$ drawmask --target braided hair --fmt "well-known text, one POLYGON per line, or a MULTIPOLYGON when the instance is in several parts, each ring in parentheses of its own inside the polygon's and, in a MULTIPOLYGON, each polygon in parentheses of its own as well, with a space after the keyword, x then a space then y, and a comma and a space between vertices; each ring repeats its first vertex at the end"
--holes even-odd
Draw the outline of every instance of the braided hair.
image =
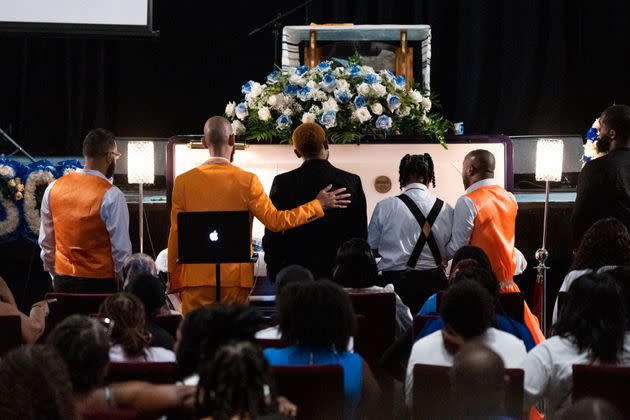
POLYGON ((99 310, 99 316, 110 318, 114 321, 111 337, 113 343, 121 346, 124 352, 127 357, 137 357, 145 355, 145 349, 149 346, 150 338, 145 331, 145 312, 144 305, 134 294, 123 292, 108 296, 102 303, 99 310))
POLYGON ((235 417, 255 419, 269 412, 276 400, 273 389, 270 385, 271 381, 271 373, 268 361, 263 355, 261 349, 253 343, 246 341, 235 342, 233 341, 221 347, 217 352, 213 360, 202 362, 196 396, 196 408, 198 417, 210 416, 215 420, 228 420, 235 417))
POLYGON ((427 184, 431 184, 435 188, 435 183, 434 164, 432 158, 427 152, 422 155, 412 155, 408 154, 403 157, 400 163, 399 170, 399 180, 401 191, 404 187, 411 176, 422 177, 427 184))

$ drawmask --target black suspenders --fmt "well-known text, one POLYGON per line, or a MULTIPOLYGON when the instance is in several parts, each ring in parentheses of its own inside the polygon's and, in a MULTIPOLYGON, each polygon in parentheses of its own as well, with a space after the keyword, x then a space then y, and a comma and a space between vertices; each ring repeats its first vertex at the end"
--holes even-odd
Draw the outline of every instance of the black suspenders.
POLYGON ((416 219, 420 227, 420 235, 407 263, 408 268, 414 269, 417 263, 421 253, 426 243, 428 245, 437 266, 439 267, 442 263, 442 258, 436 241, 431 230, 432 226, 437 218, 443 206, 444 202, 438 198, 426 218, 412 199, 404 193, 396 197, 401 200, 408 208, 416 219))

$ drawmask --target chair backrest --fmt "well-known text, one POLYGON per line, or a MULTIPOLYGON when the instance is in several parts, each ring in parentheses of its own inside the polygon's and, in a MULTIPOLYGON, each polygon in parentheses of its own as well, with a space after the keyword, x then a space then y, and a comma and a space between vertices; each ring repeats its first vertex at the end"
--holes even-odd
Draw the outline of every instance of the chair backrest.
POLYGON ((558 317, 559 317, 566 302, 568 298, 568 292, 564 291, 560 291, 558 294, 557 299, 558 304, 557 305, 557 313, 558 317))
POLYGON ((176 362, 110 362, 106 379, 109 382, 121 382, 134 380, 165 384, 174 383, 178 380, 178 371, 176 362))
POLYGON ((120 409, 113 409, 109 410, 93 410, 83 413, 81 417, 82 420, 132 420, 137 418, 136 411, 132 410, 120 409))
POLYGON ((603 398, 616 406, 623 416, 623 418, 630 418, 630 400, 627 395, 630 395, 630 366, 598 365, 592 365, 574 364, 572 378, 573 383, 572 398, 574 402, 582 398, 587 397, 603 398))
POLYGON ((307 366, 272 366, 272 373, 274 377, 278 394, 286 397, 298 407, 298 414, 297 419, 305 420, 318 419, 343 419, 344 389, 343 368, 339 365, 309 365, 307 366))
POLYGON ((21 328, 21 320, 19 315, 8 315, 6 316, 0 316, 0 356, 3 355, 10 350, 23 344, 21 328))
POLYGON ((497 305, 504 315, 517 321, 523 323, 524 321, 524 298, 522 293, 518 292, 511 292, 509 293, 499 293, 499 299, 497 305))
POLYGON ((85 294, 63 293, 50 292, 46 294, 46 299, 55 299, 57 301, 49 304, 50 312, 46 321, 46 332, 50 331, 60 322, 67 317, 75 314, 92 315, 97 313, 101 304, 110 294, 85 294))
MULTIPOLYGON (((428 419, 451 418, 454 405, 451 398, 450 367, 420 364, 415 364, 413 370, 413 419, 428 419)), ((523 406, 523 389, 524 371, 520 369, 506 369, 505 408, 505 415, 521 419, 523 406)))
POLYGON ((183 318, 182 314, 168 314, 164 315, 158 315, 151 318, 154 323, 161 327, 174 337, 176 337, 177 330, 183 318))
POLYGON ((363 327, 359 329, 355 342, 355 351, 360 354, 372 366, 377 366, 386 349, 394 342, 395 337, 396 307, 395 292, 373 293, 350 292, 349 296, 353 305, 355 314, 364 316, 366 321, 362 322, 363 327))

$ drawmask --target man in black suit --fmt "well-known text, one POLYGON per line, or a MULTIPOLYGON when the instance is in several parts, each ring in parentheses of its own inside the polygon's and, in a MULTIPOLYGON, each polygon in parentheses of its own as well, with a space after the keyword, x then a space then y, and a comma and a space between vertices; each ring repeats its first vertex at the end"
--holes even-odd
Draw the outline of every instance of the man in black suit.
POLYGON ((616 217, 630 229, 630 108, 626 105, 613 105, 606 109, 600 117, 600 128, 598 138, 598 143, 610 143, 610 152, 603 156, 586 163, 579 176, 577 187, 577 194, 572 217, 573 237, 576 248, 585 231, 596 221, 608 217, 616 217))
POLYGON ((326 210, 326 217, 303 226, 277 234, 266 229, 263 240, 268 276, 273 280, 278 271, 289 265, 296 264, 306 267, 313 273, 315 278, 330 278, 337 250, 342 243, 351 238, 367 238, 367 225, 366 202, 359 176, 336 168, 328 162, 329 150, 324 129, 316 123, 304 123, 293 132, 292 139, 296 156, 304 161, 300 167, 275 177, 270 192, 270 198, 278 210, 295 208, 294 203, 301 203, 330 184, 336 189, 345 187, 350 196, 351 202, 346 209, 326 210))

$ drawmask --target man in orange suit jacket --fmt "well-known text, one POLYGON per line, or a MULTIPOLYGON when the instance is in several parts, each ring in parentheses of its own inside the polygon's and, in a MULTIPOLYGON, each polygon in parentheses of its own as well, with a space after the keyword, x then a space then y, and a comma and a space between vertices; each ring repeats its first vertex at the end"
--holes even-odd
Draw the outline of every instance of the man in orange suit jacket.
MULTIPOLYGON (((171 224, 168 245, 168 264, 170 287, 171 291, 180 291, 182 303, 182 312, 186 313, 195 308, 215 301, 215 266, 208 264, 178 264, 178 235, 177 216, 178 212, 203 211, 230 211, 249 210, 251 223, 255 215, 270 231, 282 231, 299 226, 324 216, 324 210, 332 208, 345 208, 348 203, 349 194, 344 193, 345 187, 331 192, 332 185, 319 192, 315 199, 292 210, 278 211, 267 196, 258 177, 231 164, 235 139, 231 125, 227 119, 216 116, 209 119, 204 126, 203 145, 209 149, 210 158, 203 164, 178 176, 175 180, 172 193, 171 224)), ((246 303, 253 284, 253 263, 221 264, 221 294, 224 301, 246 303)))

